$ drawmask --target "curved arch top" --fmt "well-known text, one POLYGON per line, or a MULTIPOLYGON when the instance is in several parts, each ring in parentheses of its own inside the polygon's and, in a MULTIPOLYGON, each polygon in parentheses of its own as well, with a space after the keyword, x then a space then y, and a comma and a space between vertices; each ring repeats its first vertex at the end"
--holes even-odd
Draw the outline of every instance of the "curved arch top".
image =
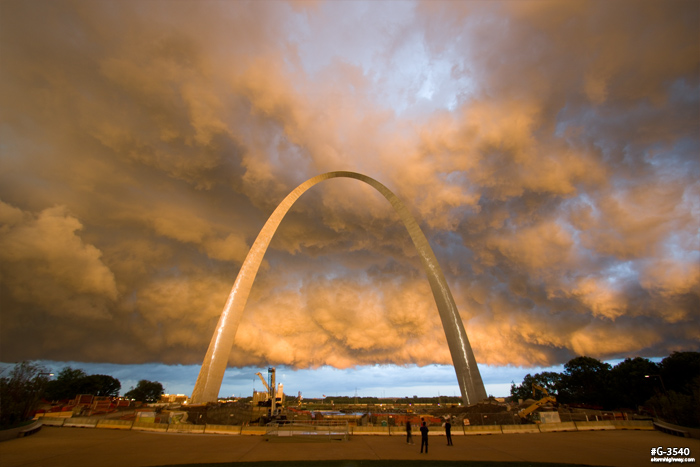
POLYGON ((487 398, 485 389, 462 321, 444 275, 426 238, 415 219, 397 196, 381 183, 365 175, 347 171, 333 171, 316 176, 299 185, 279 204, 266 222, 251 248, 240 270, 224 307, 206 354, 192 394, 192 403, 216 402, 239 323, 259 267, 269 244, 281 221, 297 199, 312 186, 332 178, 351 178, 364 182, 379 191, 391 204, 402 220, 419 254, 433 294, 443 326, 465 406, 487 398))

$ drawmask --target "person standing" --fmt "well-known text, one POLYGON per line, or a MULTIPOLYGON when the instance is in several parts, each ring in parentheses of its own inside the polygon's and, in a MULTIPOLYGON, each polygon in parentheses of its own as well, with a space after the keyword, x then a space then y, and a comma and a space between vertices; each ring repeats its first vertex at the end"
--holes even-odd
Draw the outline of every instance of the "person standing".
POLYGON ((412 428, 410 420, 407 420, 406 423, 406 427, 407 441, 406 439, 407 444, 414 444, 412 438, 412 428))
POLYGON ((428 427, 426 426, 426 422, 423 422, 421 428, 420 426, 421 436, 421 451, 419 452, 423 453, 423 447, 425 447, 425 452, 427 455, 428 451, 428 427))
POLYGON ((445 430, 447 441, 447 445, 449 446, 453 446, 451 435, 451 424, 449 419, 447 419, 444 426, 445 426, 445 430))

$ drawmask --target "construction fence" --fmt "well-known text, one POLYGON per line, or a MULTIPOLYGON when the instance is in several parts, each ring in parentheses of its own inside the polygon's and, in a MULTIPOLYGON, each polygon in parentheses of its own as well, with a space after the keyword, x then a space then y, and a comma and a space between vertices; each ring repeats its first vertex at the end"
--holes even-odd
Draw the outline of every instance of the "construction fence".
MULTIPOLYGON (((353 435, 386 435, 406 436, 406 426, 352 426, 345 422, 318 422, 314 423, 304 422, 262 426, 218 425, 209 424, 201 425, 182 423, 162 423, 124 420, 102 419, 87 417, 64 418, 60 417, 41 417, 42 426, 130 430, 177 433, 246 435, 265 436, 272 438, 294 437, 340 439, 345 439, 353 435)), ((614 420, 592 421, 566 421, 550 423, 524 424, 515 424, 453 425, 451 432, 455 435, 529 433, 563 431, 615 430, 655 430, 654 423, 650 420, 614 420)), ((440 425, 430 425, 429 430, 430 437, 444 435, 444 428, 440 425)), ((420 435, 414 428, 413 435, 420 435)))

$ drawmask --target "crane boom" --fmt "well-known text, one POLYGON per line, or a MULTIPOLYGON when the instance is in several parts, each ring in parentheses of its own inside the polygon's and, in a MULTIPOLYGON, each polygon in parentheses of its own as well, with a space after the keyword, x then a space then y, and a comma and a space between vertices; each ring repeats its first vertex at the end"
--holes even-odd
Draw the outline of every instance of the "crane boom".
POLYGON ((264 386, 267 390, 268 394, 272 395, 271 394, 270 388, 260 372, 256 373, 256 374, 261 380, 264 386))

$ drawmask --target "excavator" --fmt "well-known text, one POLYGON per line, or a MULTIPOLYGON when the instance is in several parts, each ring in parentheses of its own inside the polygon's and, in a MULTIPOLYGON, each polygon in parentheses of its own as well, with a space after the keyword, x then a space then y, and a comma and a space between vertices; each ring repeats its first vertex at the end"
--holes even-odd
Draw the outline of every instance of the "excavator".
POLYGON ((526 419, 528 415, 532 414, 536 410, 541 407, 550 402, 556 403, 556 398, 549 395, 546 389, 536 384, 533 384, 533 397, 536 397, 536 390, 540 390, 545 396, 528 407, 523 409, 518 412, 518 414, 522 419, 526 419))

